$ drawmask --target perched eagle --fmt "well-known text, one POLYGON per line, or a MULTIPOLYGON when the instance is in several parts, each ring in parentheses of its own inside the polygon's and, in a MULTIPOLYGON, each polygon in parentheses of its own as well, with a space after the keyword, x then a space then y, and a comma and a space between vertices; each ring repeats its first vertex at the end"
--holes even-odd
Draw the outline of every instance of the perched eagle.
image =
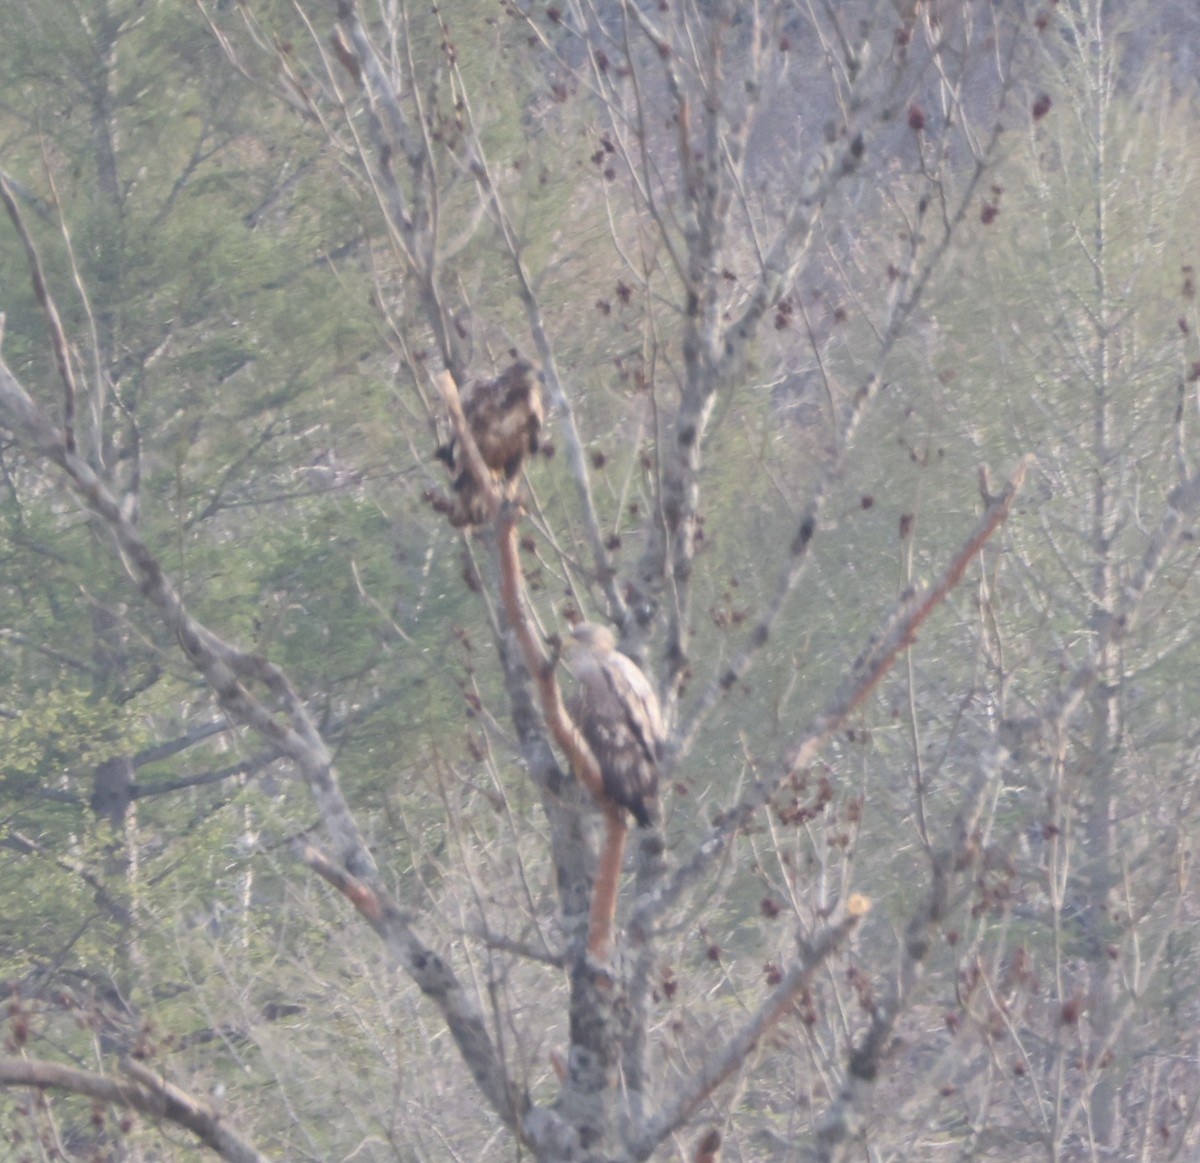
MULTIPOLYGON (((464 415, 485 465, 503 483, 510 482, 517 476, 526 457, 538 450, 539 435, 544 419, 540 373, 532 362, 519 359, 497 378, 475 382, 463 405, 464 415)), ((457 526, 480 524, 485 518, 480 503, 479 490, 453 440, 436 453, 456 475, 454 483, 455 499, 450 511, 450 522, 457 526)))
POLYGON ((590 747, 600 767, 605 792, 611 800, 629 809, 640 827, 650 827, 656 804, 658 785, 658 763, 666 734, 658 698, 645 673, 629 658, 617 650, 613 634, 608 628, 588 622, 574 626, 565 652, 575 674, 576 684, 568 709, 590 747))

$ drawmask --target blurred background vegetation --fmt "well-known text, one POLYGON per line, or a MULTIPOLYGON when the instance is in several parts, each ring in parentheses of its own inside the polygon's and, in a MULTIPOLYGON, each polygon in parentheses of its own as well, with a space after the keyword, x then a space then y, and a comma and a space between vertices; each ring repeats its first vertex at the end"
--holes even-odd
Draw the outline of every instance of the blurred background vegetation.
MULTIPOLYGON (((701 1114, 723 1130, 726 1160, 794 1159, 830 1100, 874 998, 895 976, 899 935, 927 889, 929 844, 951 825, 977 757, 1004 723, 1034 721, 1078 666, 1096 666, 1099 684, 1077 723, 1027 746, 995 790, 978 843, 989 853, 930 957, 879 1084, 863 1158, 1037 1160, 1189 1158, 1197 1132, 1195 893, 1197 557, 1188 532, 1116 653, 1089 654, 1195 457, 1200 20, 1189 0, 895 6, 860 2, 838 17, 886 60, 909 25, 962 37, 961 73, 918 75, 819 221, 800 272, 768 314, 736 382, 720 385, 705 439, 680 725, 770 608, 804 509, 818 488, 827 494, 807 571, 753 668, 717 701, 664 788, 669 858, 680 860, 800 736, 906 586, 941 572, 980 512, 979 465, 1000 483, 1023 454, 1038 457, 1011 520, 853 724, 746 829, 663 935, 651 1017, 657 1085, 669 1094, 758 1002, 797 942, 854 890, 876 902, 860 932, 701 1114), (894 302, 946 224, 944 253, 894 336, 894 302), (850 434, 840 420, 869 381, 871 402, 850 434)), ((426 498, 448 485, 433 452, 449 433, 424 377, 435 346, 419 292, 379 208, 350 91, 316 83, 333 18, 329 5, 0 0, 0 165, 17 193, 78 362, 81 442, 200 621, 285 668, 321 726, 385 881, 457 967, 505 1038, 510 1067, 538 1100, 554 1096, 551 1052, 568 1041, 564 972, 512 949, 557 947, 558 904, 545 822, 519 752, 493 640, 494 572, 485 537, 450 529, 426 498)), ((106 533, 21 442, 0 427, 0 960, 6 1051, 103 1069, 131 1050, 219 1108, 277 1159, 432 1160, 519 1156, 432 1012, 342 900, 293 861, 288 842, 319 824, 306 791, 261 741, 228 721, 128 576, 106 533)), ((586 453, 598 518, 622 586, 633 586, 657 520, 662 457, 683 383, 677 156, 665 115, 645 122, 639 172, 616 142, 574 8, 448 1, 404 15, 427 130, 448 159, 441 173, 442 271, 476 376, 533 347, 519 279, 470 173, 481 155, 511 218, 586 453)), ((769 53, 717 280, 726 319, 740 310, 763 262, 765 221, 786 212, 839 98, 826 76, 830 23, 781 0, 726 21, 731 90, 741 61, 769 53)), ((181 1135, 75 1099, 0 1093, 0 1140, 14 1159, 176 1160, 193 1154, 181 1135)), ((546 630, 606 613, 563 455, 529 465, 525 567, 546 630)), ((19 237, 0 230, 4 359, 45 408, 59 408, 58 376, 19 237)), ((678 19, 698 30, 727 10, 695 0, 678 19)), ((599 27, 633 2, 582 8, 599 27)), ((398 8, 362 14, 377 32, 398 8)))

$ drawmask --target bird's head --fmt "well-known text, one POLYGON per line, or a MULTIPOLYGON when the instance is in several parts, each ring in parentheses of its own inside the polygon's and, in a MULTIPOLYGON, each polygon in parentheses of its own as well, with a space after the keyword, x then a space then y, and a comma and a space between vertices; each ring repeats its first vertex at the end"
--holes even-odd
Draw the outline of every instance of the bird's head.
POLYGON ((572 628, 564 646, 565 657, 577 674, 580 670, 598 666, 613 653, 616 647, 616 641, 612 632, 608 627, 594 623, 582 622, 572 628))

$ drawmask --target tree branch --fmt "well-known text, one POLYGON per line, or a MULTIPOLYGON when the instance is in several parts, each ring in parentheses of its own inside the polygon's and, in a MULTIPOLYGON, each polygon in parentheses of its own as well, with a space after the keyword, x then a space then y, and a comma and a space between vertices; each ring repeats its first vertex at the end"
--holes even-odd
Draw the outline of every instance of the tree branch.
MULTIPOLYGON (((334 842, 340 867, 325 862, 348 885, 365 887, 361 911, 423 992, 437 1004, 467 1064, 488 1100, 509 1126, 518 1129, 529 1099, 512 1086, 481 1015, 477 1012, 449 965, 420 939, 401 910, 385 898, 378 883, 376 864, 345 801, 332 759, 312 717, 282 670, 261 656, 245 653, 230 645, 192 617, 158 562, 111 492, 86 462, 68 448, 62 431, 54 426, 0 357, 0 405, 35 450, 61 468, 70 488, 110 531, 127 569, 232 718, 250 727, 298 768, 306 783, 323 825, 334 842), (286 718, 277 715, 249 690, 251 683, 260 683, 284 710, 286 718)), ((56 314, 50 317, 52 329, 58 326, 56 314)))
POLYGON ((219 1112, 132 1059, 123 1059, 121 1069, 129 1077, 122 1079, 43 1060, 0 1057, 0 1085, 62 1091, 135 1110, 154 1119, 170 1122, 189 1130, 206 1146, 229 1163, 270 1163, 270 1159, 227 1125, 219 1112))
POLYGON ((774 791, 792 774, 811 764, 827 741, 868 697, 904 650, 913 642, 918 628, 960 580, 966 568, 1008 516, 1029 465, 1028 457, 1017 466, 1003 491, 990 502, 971 533, 934 586, 924 591, 908 591, 855 661, 844 683, 801 741, 788 752, 775 775, 760 784, 718 823, 690 860, 678 868, 668 883, 640 901, 629 925, 646 928, 681 896, 724 850, 739 827, 768 802, 774 791))
POLYGON ((32 238, 27 230, 7 175, 0 172, 0 197, 23 245, 35 295, 46 315, 55 362, 64 385, 63 412, 63 441, 68 452, 75 452, 74 420, 78 393, 68 345, 55 302, 48 292, 40 257, 32 238))
POLYGON ((862 896, 852 896, 847 903, 848 913, 841 921, 824 929, 814 941, 805 943, 799 959, 791 966, 766 1000, 726 1044, 706 1057, 705 1065, 695 1082, 681 1088, 681 1093, 649 1122, 630 1152, 638 1159, 648 1158, 658 1144, 669 1135, 683 1126, 706 1098, 739 1068, 751 1050, 768 1030, 785 1015, 798 995, 811 983, 814 974, 846 941, 871 906, 862 896))

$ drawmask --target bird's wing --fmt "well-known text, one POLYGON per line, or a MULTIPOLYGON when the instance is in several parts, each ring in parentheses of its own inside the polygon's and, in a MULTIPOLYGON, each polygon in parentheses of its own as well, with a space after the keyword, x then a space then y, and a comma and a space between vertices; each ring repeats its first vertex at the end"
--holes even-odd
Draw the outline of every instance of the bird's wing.
POLYGON ((657 763, 661 746, 665 741, 666 734, 659 701, 647 677, 633 661, 619 652, 614 652, 606 661, 603 671, 607 683, 627 722, 637 737, 648 759, 652 762, 657 763))

